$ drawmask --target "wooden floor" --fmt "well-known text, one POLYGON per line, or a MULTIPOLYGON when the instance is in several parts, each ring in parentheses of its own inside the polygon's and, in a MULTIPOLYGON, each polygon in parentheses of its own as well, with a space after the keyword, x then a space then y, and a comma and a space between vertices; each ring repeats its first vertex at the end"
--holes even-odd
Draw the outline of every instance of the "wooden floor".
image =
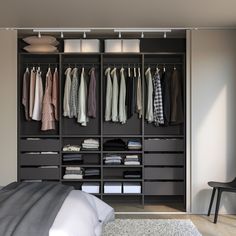
POLYGON ((204 215, 189 215, 185 214, 171 215, 167 214, 163 215, 124 215, 120 214, 122 215, 116 215, 116 218, 127 219, 190 219, 195 225, 203 236, 236 236, 236 215, 220 215, 218 219, 218 223, 217 224, 213 224, 213 214, 210 218, 204 215))

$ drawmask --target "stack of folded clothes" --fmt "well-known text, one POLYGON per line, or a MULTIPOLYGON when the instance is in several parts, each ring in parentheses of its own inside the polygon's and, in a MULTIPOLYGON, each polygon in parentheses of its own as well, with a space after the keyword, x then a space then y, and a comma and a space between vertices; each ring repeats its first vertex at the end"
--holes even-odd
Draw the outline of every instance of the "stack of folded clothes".
POLYGON ((98 150, 99 148, 99 141, 95 139, 85 139, 82 144, 82 148, 88 150, 98 150))
POLYGON ((120 151, 126 150, 126 143, 121 139, 111 139, 113 140, 109 140, 105 142, 103 146, 104 150, 111 151, 118 151, 122 150, 120 151))
POLYGON ((83 163, 83 158, 81 154, 64 154, 63 157, 63 162, 71 162, 81 164, 83 163))
POLYGON ((86 178, 99 177, 100 175, 100 169, 86 169, 84 172, 84 177, 86 178))
POLYGON ((140 150, 142 147, 141 143, 139 142, 141 141, 133 140, 129 140, 128 143, 128 149, 131 150, 140 150))
POLYGON ((115 155, 108 155, 104 157, 104 164, 107 165, 120 165, 122 161, 122 157, 119 155, 113 154, 115 155))
POLYGON ((69 145, 65 145, 63 148, 63 151, 74 152, 79 152, 81 148, 79 145, 73 145, 67 144, 69 145))
POLYGON ((129 179, 141 179, 142 178, 141 171, 124 171, 123 176, 124 178, 129 179))
POLYGON ((126 155, 126 157, 124 161, 124 165, 140 165, 140 163, 138 155, 126 155))
POLYGON ((63 179, 83 179, 83 169, 81 167, 77 167, 69 166, 67 168, 66 166, 65 175, 64 174, 63 179))

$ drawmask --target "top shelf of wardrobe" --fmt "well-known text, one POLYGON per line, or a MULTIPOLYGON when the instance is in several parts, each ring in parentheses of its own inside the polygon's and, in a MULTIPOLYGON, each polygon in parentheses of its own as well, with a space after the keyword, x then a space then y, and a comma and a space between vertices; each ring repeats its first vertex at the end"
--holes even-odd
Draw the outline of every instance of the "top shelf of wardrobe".
POLYGON ((120 56, 125 55, 123 56, 130 55, 135 55, 139 56, 144 55, 185 55, 185 53, 181 52, 149 52, 131 53, 103 53, 105 52, 97 53, 67 53, 63 52, 49 53, 35 53, 21 52, 18 54, 23 55, 79 55, 77 56, 81 55, 84 56, 89 55, 100 56, 98 55, 109 56, 120 56))

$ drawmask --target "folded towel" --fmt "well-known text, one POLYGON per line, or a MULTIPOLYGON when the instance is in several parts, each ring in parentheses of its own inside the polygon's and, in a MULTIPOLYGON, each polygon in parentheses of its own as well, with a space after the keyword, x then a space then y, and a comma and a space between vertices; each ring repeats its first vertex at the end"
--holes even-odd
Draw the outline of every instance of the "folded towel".
POLYGON ((63 177, 63 179, 83 179, 83 175, 71 174, 65 174, 63 177))
POLYGON ((124 165, 140 165, 140 162, 136 161, 131 161, 133 162, 124 162, 124 165))

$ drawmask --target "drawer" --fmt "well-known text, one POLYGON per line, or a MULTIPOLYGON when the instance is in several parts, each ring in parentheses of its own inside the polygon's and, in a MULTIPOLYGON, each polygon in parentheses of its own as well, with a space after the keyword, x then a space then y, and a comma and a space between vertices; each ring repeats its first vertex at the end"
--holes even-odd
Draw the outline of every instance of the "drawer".
POLYGON ((179 166, 184 165, 184 155, 182 154, 173 154, 161 153, 163 154, 157 153, 155 153, 150 154, 145 154, 144 161, 144 165, 148 165, 153 166, 157 165, 164 166, 179 166))
POLYGON ((20 179, 25 180, 33 180, 37 179, 38 180, 55 180, 60 178, 60 173, 59 168, 21 168, 20 171, 20 179))
POLYGON ((162 180, 183 180, 184 178, 184 168, 173 168, 167 167, 159 168, 149 167, 145 167, 144 170, 144 179, 149 180, 155 180, 153 179, 162 180))
POLYGON ((144 194, 147 195, 184 195, 184 182, 145 182, 144 185, 144 194))
POLYGON ((25 154, 21 154, 20 157, 20 165, 23 166, 32 166, 49 165, 60 165, 60 155, 58 154, 25 154))
POLYGON ((184 151, 184 140, 182 139, 147 139, 145 140, 144 141, 144 150, 147 151, 154 151, 165 152, 184 151))
POLYGON ((60 151, 60 143, 59 139, 47 139, 33 140, 29 140, 23 139, 20 141, 20 145, 21 151, 60 151))

